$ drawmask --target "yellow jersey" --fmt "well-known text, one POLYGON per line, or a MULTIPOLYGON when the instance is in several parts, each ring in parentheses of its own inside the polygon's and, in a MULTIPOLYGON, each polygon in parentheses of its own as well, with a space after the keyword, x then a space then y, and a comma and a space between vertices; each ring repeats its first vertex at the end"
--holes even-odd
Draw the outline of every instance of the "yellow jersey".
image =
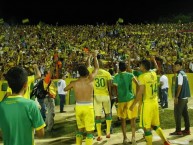
MULTIPOLYGON (((94 87, 94 95, 97 96, 109 96, 108 85, 108 81, 112 80, 111 74, 107 71, 103 69, 99 69, 96 78, 95 76, 94 87)), ((94 68, 90 67, 88 69, 90 73, 91 73, 94 68)))
POLYGON ((152 71, 151 71, 144 73, 140 75, 138 79, 140 83, 140 85, 144 85, 145 86, 144 90, 145 88, 142 99, 143 102, 155 100, 157 101, 158 96, 157 93, 158 89, 156 88, 158 87, 157 84, 157 76, 156 72, 152 71))
POLYGON ((26 91, 24 95, 24 98, 29 99, 30 99, 31 85, 31 84, 35 82, 35 77, 33 74, 32 76, 28 76, 28 82, 27 86, 28 86, 26 91))

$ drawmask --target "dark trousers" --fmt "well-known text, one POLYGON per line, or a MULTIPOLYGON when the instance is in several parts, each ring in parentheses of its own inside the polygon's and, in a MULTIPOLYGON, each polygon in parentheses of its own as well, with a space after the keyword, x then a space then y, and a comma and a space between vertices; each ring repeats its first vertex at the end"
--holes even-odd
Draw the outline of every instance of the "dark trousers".
POLYGON ((62 94, 58 94, 60 98, 60 112, 65 111, 63 110, 64 108, 65 100, 65 96, 67 95, 62 94))
POLYGON ((186 130, 188 131, 190 127, 189 117, 188 113, 188 109, 187 102, 188 104, 188 99, 178 99, 178 104, 175 104, 174 107, 174 114, 176 126, 176 132, 182 131, 181 130, 181 118, 183 115, 185 126, 185 130, 186 130))
POLYGON ((46 106, 44 102, 44 97, 43 99, 37 98, 38 101, 41 107, 40 111, 42 116, 45 122, 46 118, 46 106))
POLYGON ((161 89, 161 106, 163 107, 164 106, 168 106, 168 88, 164 88, 166 89, 161 89))

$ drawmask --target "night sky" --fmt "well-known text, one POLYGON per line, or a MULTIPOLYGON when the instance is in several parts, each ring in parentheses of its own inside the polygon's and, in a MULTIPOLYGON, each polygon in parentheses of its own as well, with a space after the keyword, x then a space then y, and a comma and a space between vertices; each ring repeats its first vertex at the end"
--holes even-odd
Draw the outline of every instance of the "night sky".
POLYGON ((130 23, 140 23, 156 21, 160 17, 165 17, 170 15, 182 13, 184 14, 188 13, 193 12, 193 0, 156 0, 152 1, 144 0, 124 0, 126 1, 121 0, 107 1, 103 0, 93 1, 87 1, 89 2, 78 0, 80 1, 70 0, 72 1, 60 0, 50 0, 50 2, 46 1, 40 1, 42 0, 37 1, 33 0, 25 1, 15 1, 11 2, 7 0, 4 0, 0 6, 0 18, 4 18, 4 20, 10 23, 13 22, 20 22, 24 18, 29 18, 31 24, 35 24, 41 21, 46 23, 55 25, 58 21, 58 25, 71 24, 94 24, 98 23, 113 24, 116 22, 119 17, 123 18, 125 24, 130 23))

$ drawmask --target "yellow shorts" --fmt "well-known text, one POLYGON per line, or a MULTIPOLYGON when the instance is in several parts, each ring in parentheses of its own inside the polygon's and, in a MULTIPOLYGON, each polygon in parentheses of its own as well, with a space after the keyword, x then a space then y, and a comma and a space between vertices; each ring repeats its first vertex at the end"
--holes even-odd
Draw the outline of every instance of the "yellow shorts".
POLYGON ((132 100, 128 102, 122 102, 120 103, 119 101, 118 106, 117 114, 119 118, 121 118, 126 119, 126 118, 130 119, 137 118, 138 114, 138 106, 136 105, 133 110, 134 111, 130 111, 129 109, 132 104, 134 100, 132 100))
POLYGON ((148 129, 152 127, 150 126, 158 126, 160 125, 159 114, 159 107, 157 101, 151 101, 147 102, 143 102, 141 107, 140 120, 140 127, 142 127, 148 129))
POLYGON ((86 131, 93 131, 95 128, 95 123, 94 114, 93 103, 76 103, 75 111, 76 113, 76 118, 78 129, 85 128, 86 131))
POLYGON ((104 108, 105 114, 107 114, 111 113, 111 104, 110 97, 108 96, 94 96, 94 106, 95 116, 102 116, 102 108, 104 108))

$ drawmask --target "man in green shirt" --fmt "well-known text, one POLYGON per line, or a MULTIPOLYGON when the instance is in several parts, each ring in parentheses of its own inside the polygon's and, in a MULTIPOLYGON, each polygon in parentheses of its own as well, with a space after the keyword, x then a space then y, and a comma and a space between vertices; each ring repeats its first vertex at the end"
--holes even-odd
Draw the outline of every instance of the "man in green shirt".
POLYGON ((28 84, 27 86, 28 80, 27 73, 23 68, 19 67, 12 67, 7 73, 5 77, 7 81, 9 86, 12 90, 12 95, 6 96, 0 104, 0 128, 2 132, 4 145, 34 145, 34 128, 35 130, 35 135, 38 137, 43 137, 44 135, 44 130, 45 124, 40 113, 40 111, 37 106, 34 100, 24 99, 24 95, 27 89, 28 84))
POLYGON ((120 72, 116 75, 115 76, 113 80, 113 84, 117 86, 117 90, 118 94, 117 93, 118 99, 118 108, 117 112, 118 116, 121 120, 122 131, 123 135, 123 144, 126 144, 130 141, 127 139, 126 132, 126 119, 128 119, 131 121, 132 139, 132 143, 133 145, 136 144, 135 139, 135 119, 137 118, 138 114, 138 110, 137 105, 133 111, 130 111, 129 109, 134 100, 134 95, 132 91, 132 81, 134 81, 137 87, 139 84, 137 80, 134 76, 133 74, 126 72, 127 67, 125 62, 119 62, 119 66, 120 72))

